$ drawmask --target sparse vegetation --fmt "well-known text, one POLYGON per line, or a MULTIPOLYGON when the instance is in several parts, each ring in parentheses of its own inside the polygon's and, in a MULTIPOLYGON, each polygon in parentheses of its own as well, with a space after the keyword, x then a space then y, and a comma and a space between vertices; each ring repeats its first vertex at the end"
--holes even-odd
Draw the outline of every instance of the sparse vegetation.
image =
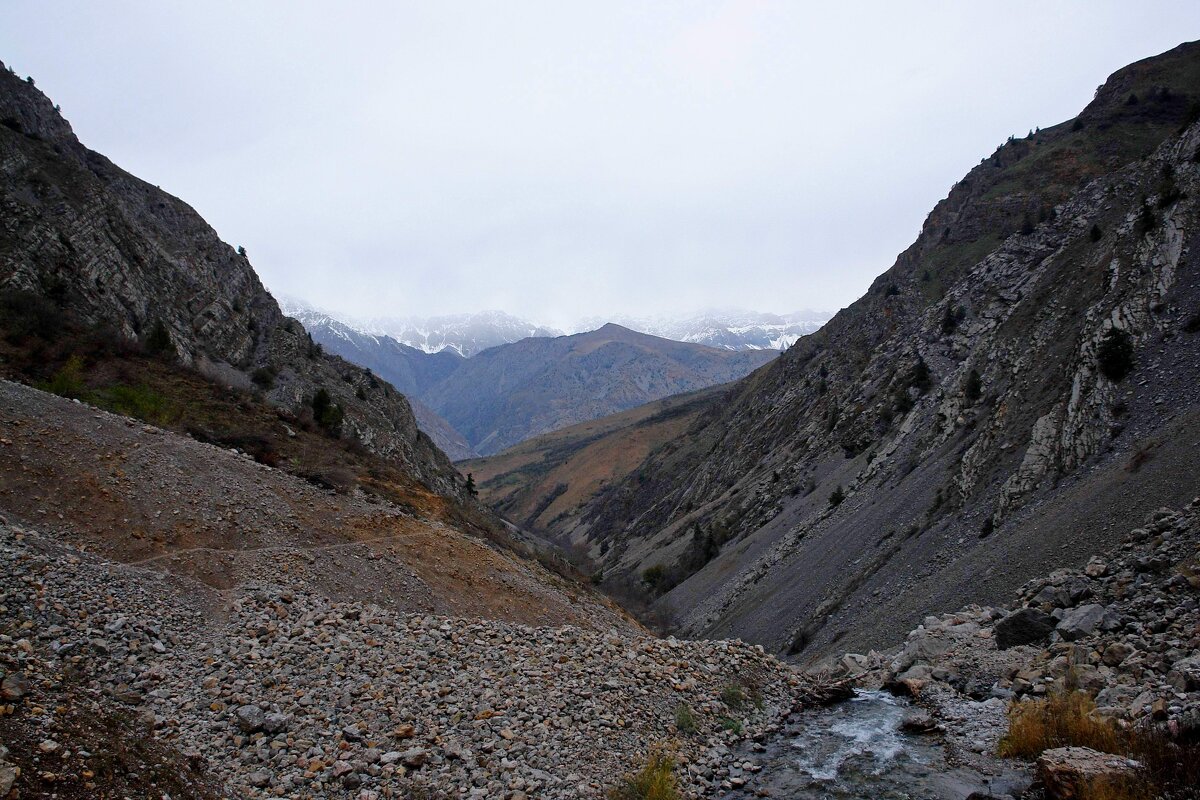
POLYGON ((681 796, 677 779, 674 774, 675 764, 675 757, 660 746, 651 752, 645 765, 635 774, 623 780, 621 784, 609 792, 609 800, 678 800, 681 796))
POLYGON ((732 732, 736 735, 740 735, 743 731, 743 725, 740 720, 730 717, 721 717, 718 721, 719 726, 724 730, 732 732))
POLYGON ((1100 224, 1093 224, 1089 235, 1091 242, 1098 242, 1102 240, 1104 235, 1103 231, 1099 225, 1100 224))
POLYGON ((1034 759, 1047 749, 1069 746, 1078 746, 1135 759, 1142 765, 1132 779, 1108 782, 1087 787, 1086 797, 1102 800, 1147 800, 1154 797, 1193 796, 1189 794, 1173 794, 1180 790, 1188 791, 1200 784, 1200 743, 1173 741, 1157 730, 1119 727, 1110 720, 1097 716, 1093 699, 1083 691, 1066 691, 1038 700, 1025 700, 1012 703, 1009 709, 1009 732, 1001 741, 999 754, 1006 757, 1034 759))
POLYGON ((693 734, 698 728, 697 720, 693 711, 689 705, 685 703, 681 703, 676 706, 674 718, 676 729, 680 732, 686 734, 693 734))
POLYGON ((838 485, 830 495, 828 501, 830 509, 838 506, 845 500, 845 493, 842 486, 838 485))
POLYGON ((720 697, 721 701, 728 707, 734 710, 740 709, 746 701, 747 696, 743 687, 739 684, 727 684, 722 690, 720 697))

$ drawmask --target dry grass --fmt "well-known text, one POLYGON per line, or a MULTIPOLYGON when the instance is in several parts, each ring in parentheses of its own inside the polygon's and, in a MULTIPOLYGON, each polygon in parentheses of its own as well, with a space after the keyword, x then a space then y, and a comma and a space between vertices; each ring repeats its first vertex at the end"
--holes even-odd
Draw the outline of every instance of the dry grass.
POLYGON ((681 796, 678 784, 674 774, 675 762, 674 756, 664 748, 660 747, 652 751, 645 766, 635 774, 625 779, 622 784, 609 792, 609 800, 679 800, 681 796))
POLYGON ((1045 699, 1014 702, 1009 709, 1009 732, 1000 743, 1000 756, 1035 759, 1046 750, 1060 747, 1077 746, 1133 758, 1142 765, 1134 778, 1095 781, 1088 785, 1083 796, 1093 800, 1146 800, 1159 797, 1195 797, 1195 787, 1200 786, 1200 744, 1175 742, 1157 729, 1120 728, 1113 722, 1095 715, 1095 704, 1090 696, 1079 690, 1049 696, 1045 699))
POLYGON ((1034 759, 1047 749, 1069 746, 1081 746, 1108 753, 1123 753, 1123 736, 1111 722, 1095 717, 1093 713, 1095 706, 1090 696, 1082 692, 1071 692, 1051 696, 1042 700, 1027 700, 1012 704, 1009 709, 1009 731, 1000 744, 1000 756, 1034 759))

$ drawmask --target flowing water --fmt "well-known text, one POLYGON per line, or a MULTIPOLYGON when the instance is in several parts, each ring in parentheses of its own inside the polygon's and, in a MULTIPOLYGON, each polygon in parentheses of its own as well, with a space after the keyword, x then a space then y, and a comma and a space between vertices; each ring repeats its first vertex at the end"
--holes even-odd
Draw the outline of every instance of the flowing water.
MULTIPOLYGON (((797 715, 780 738, 768 744, 765 752, 747 754, 746 760, 763 766, 757 775, 746 774, 751 792, 766 788, 772 798, 795 798, 799 800, 840 800, 844 798, 868 798, 872 800, 963 800, 974 792, 1002 796, 1011 792, 1019 795, 1020 775, 1001 768, 993 775, 950 763, 939 735, 905 733, 900 727, 910 710, 907 702, 882 692, 859 692, 854 698, 826 708, 807 711, 797 715)), ((727 798, 745 797, 747 792, 732 792, 727 798)))

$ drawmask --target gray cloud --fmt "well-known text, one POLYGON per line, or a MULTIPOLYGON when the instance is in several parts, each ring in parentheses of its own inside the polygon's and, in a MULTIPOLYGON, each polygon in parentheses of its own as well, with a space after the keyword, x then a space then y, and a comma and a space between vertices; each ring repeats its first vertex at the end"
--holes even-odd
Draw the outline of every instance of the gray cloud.
POLYGON ((564 327, 580 316, 669 312, 732 304, 771 312, 847 305, 911 242, 928 210, 962 174, 1009 135, 1056 123, 1077 113, 1106 75, 1127 63, 1171 48, 1198 29, 1200 6, 1189 2, 863 3, 832 8, 789 2, 660 3, 105 3, 10 0, 0 7, 0 58, 34 79, 60 105, 85 144, 193 204, 229 242, 245 246, 270 287, 358 315, 453 312, 495 307, 564 327))

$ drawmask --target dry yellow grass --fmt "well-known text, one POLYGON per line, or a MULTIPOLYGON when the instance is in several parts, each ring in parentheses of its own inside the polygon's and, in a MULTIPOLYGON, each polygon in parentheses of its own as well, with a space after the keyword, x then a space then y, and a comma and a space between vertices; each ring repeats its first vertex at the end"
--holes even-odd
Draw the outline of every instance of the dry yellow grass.
POLYGON ((1009 732, 1000 743, 1000 756, 1036 759, 1044 750, 1066 746, 1081 746, 1108 753, 1124 753, 1126 748, 1122 735, 1111 722, 1094 716, 1095 704, 1089 696, 1081 691, 1053 695, 1043 700, 1027 700, 1011 704, 1009 711, 1009 732))
POLYGON ((674 774, 675 762, 674 756, 662 747, 652 750, 646 765, 635 774, 625 779, 621 785, 610 791, 609 796, 610 800, 678 800, 681 796, 678 784, 674 774))

